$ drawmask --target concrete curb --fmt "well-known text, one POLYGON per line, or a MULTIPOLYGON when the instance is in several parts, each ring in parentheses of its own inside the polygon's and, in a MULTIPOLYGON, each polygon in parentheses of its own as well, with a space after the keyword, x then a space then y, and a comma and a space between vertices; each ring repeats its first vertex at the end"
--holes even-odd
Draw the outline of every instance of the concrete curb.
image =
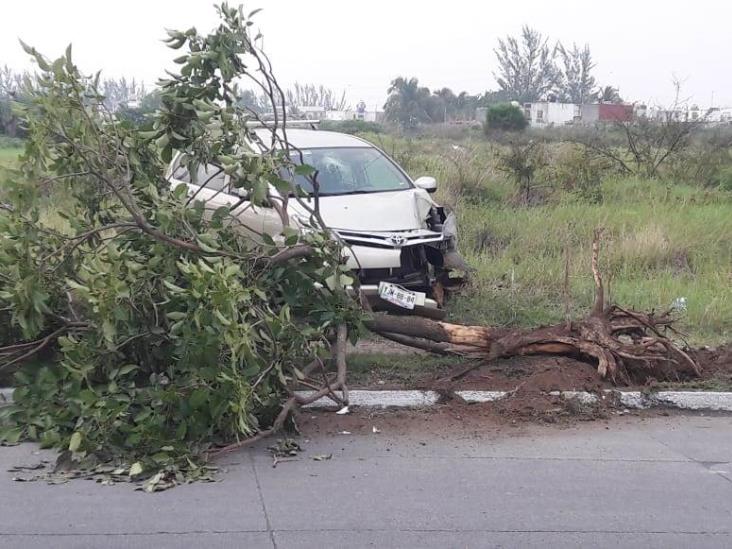
MULTIPOLYGON (((685 410, 708 411, 723 411, 732 412, 732 392, 684 391, 665 391, 651 392, 607 390, 599 394, 582 391, 554 391, 549 394, 577 400, 583 404, 594 404, 601 400, 615 401, 621 407, 635 409, 643 409, 655 407, 664 407, 685 410)), ((441 396, 437 391, 410 390, 351 390, 349 394, 350 405, 355 407, 378 408, 416 408, 432 406, 440 402, 441 396)), ((468 403, 482 403, 496 401, 506 397, 510 392, 505 391, 489 391, 459 390, 454 393, 468 403)), ((305 407, 315 409, 332 409, 337 407, 330 399, 324 397, 305 407)), ((0 388, 0 406, 11 403, 13 388, 0 388)), ((308 396, 312 392, 304 391, 297 394, 308 396)))
MULTIPOLYGON (((574 399, 583 404, 594 404, 601 400, 614 401, 623 408, 642 409, 656 407, 663 407, 687 410, 725 411, 732 412, 732 392, 682 391, 667 391, 651 392, 607 390, 599 394, 582 391, 556 391, 549 393, 567 399, 574 399)), ((407 390, 387 391, 351 390, 349 394, 350 406, 357 406, 383 408, 393 407, 412 408, 431 406, 440 402, 440 395, 434 391, 407 390)), ((496 401, 506 397, 510 392, 505 391, 483 391, 461 390, 454 393, 468 403, 482 403, 496 401)), ((332 409, 337 407, 330 399, 324 397, 305 407, 316 409, 332 409)), ((313 393, 305 391, 297 393, 306 396, 313 393)))

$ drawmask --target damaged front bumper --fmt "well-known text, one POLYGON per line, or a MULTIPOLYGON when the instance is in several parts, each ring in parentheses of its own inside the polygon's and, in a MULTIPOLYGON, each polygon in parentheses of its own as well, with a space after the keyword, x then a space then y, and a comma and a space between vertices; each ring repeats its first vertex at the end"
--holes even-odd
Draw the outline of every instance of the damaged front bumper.
POLYGON ((442 231, 423 229, 400 231, 364 231, 336 230, 338 237, 345 245, 343 252, 346 263, 358 278, 361 295, 366 297, 376 309, 393 309, 392 305, 379 298, 379 284, 384 281, 411 291, 424 293, 426 297, 424 304, 419 306, 416 310, 441 308, 444 300, 445 290, 453 289, 464 282, 464 278, 454 278, 449 275, 454 271, 464 271, 464 262, 456 250, 456 238, 453 221, 439 226, 442 231))

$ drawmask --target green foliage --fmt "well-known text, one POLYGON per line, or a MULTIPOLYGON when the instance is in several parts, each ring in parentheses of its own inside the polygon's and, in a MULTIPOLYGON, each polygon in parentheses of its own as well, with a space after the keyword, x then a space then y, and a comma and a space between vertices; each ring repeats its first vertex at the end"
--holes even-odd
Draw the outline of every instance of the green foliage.
POLYGON ((376 122, 372 122, 354 119, 355 120, 333 121, 327 121, 321 122, 320 127, 324 130, 336 131, 342 133, 355 134, 366 133, 379 134, 383 132, 383 128, 382 125, 376 122))
POLYGON ((533 189, 535 185, 535 175, 546 165, 545 148, 541 143, 533 140, 525 142, 513 141, 508 144, 507 150, 499 155, 498 168, 508 174, 511 179, 516 183, 521 199, 527 204, 531 203, 533 189))
POLYGON ((614 172, 612 163, 607 159, 598 155, 590 149, 582 145, 574 143, 562 143, 553 148, 549 153, 548 164, 544 176, 554 184, 574 194, 582 200, 598 203, 602 201, 602 181, 614 172))
POLYGON ((386 120, 397 123, 404 129, 414 130, 418 125, 425 123, 445 123, 458 120, 473 120, 477 106, 485 101, 490 101, 493 92, 487 92, 482 96, 470 94, 464 91, 456 94, 449 88, 443 88, 430 92, 429 88, 419 86, 419 81, 416 77, 406 78, 401 76, 393 79, 387 91, 388 97, 384 106, 386 120))
POLYGON ((485 130, 487 134, 497 131, 520 131, 526 128, 528 123, 520 107, 509 103, 503 103, 490 106, 486 113, 485 130))
POLYGON ((0 371, 16 370, 15 404, 0 411, 0 441, 35 440, 68 453, 82 469, 112 462, 136 478, 150 478, 151 489, 205 474, 199 462, 214 447, 246 438, 270 426, 303 366, 323 354, 333 327, 345 323, 357 330, 358 310, 333 280, 346 279, 338 245, 316 227, 305 235, 286 227, 280 237, 256 242, 239 230, 230 206, 212 210, 189 194, 185 184, 172 189, 164 174, 174 152, 191 168, 205 162, 223 167, 235 188, 244 190, 254 204, 276 204, 268 189, 285 185, 278 175, 289 158, 286 149, 255 155, 247 146, 246 114, 238 106, 234 81, 248 74, 248 58, 262 53, 253 50, 249 19, 241 9, 220 6, 221 25, 211 33, 169 31, 168 46, 187 52, 176 59, 181 71, 161 83, 160 103, 150 130, 143 131, 109 113, 97 77, 82 76, 72 60, 71 51, 51 62, 26 45, 40 68, 38 81, 21 113, 29 132, 20 166, 5 183, 12 204, 0 211, 0 313, 7 330, 0 335, 14 347, 0 347, 0 371), (55 217, 63 222, 49 223, 39 194, 44 185, 51 185, 55 217), (289 261, 279 258, 284 250, 305 251, 289 261))
MULTIPOLYGON (((541 204, 526 208, 525 200, 515 201, 516 185, 514 178, 498 168, 502 156, 510 152, 510 145, 479 139, 401 138, 385 134, 369 137, 402 164, 411 176, 432 175, 440 181, 436 201, 452 206, 458 218, 460 252, 476 270, 472 285, 449 303, 450 318, 454 321, 489 325, 534 327, 563 321, 564 246, 569 243, 571 260, 570 279, 574 314, 585 315, 593 300, 593 285, 589 263, 592 232, 598 225, 606 228, 601 257, 612 301, 643 309, 666 310, 677 297, 687 297, 688 308, 680 320, 680 326, 694 344, 714 344, 729 341, 732 336, 732 286, 729 281, 732 258, 732 195, 697 181, 655 180, 617 175, 615 165, 605 172, 606 160, 577 144, 562 142, 543 142, 544 165, 535 171, 533 189, 543 197, 541 204)), ((604 138, 611 143, 619 137, 612 133, 604 138)), ((544 141, 551 135, 545 132, 538 135, 544 141)), ((556 139, 574 136, 560 133, 556 139)))
POLYGON ((728 166, 718 170, 720 171, 716 174, 715 181, 719 189, 724 191, 728 191, 732 192, 732 166, 728 166))

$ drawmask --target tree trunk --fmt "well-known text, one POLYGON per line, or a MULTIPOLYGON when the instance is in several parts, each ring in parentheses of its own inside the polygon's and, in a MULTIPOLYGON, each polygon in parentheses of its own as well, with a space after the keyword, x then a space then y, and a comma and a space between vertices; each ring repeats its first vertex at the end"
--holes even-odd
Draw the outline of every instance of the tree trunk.
POLYGON ((586 318, 557 325, 526 330, 455 324, 416 317, 397 317, 385 315, 373 315, 365 323, 370 330, 394 341, 436 353, 480 357, 488 360, 526 355, 566 355, 593 363, 601 377, 608 377, 614 382, 645 381, 649 378, 675 380, 699 375, 699 369, 693 358, 664 334, 672 329, 673 318, 670 313, 659 314, 631 311, 615 305, 606 307, 602 277, 598 266, 600 230, 593 241, 592 268, 596 290, 595 302, 591 312, 586 318))

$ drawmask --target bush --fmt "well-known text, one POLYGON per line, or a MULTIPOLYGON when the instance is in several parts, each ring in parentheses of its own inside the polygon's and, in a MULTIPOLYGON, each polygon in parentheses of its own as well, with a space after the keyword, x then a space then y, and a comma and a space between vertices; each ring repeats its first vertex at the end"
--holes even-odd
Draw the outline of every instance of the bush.
POLYGON ((528 123, 520 107, 509 103, 495 104, 487 109, 486 117, 485 130, 486 134, 497 131, 520 131, 526 128, 528 123))
POLYGON ((320 125, 321 129, 351 134, 366 133, 371 133, 378 134, 383 132, 383 128, 380 123, 353 119, 355 120, 333 121, 323 121, 320 125))
POLYGON ((499 154, 498 169, 506 173, 514 182, 517 186, 519 200, 525 204, 531 204, 533 200, 532 193, 536 185, 536 174, 547 165, 545 146, 541 143, 533 140, 522 142, 517 140, 510 143, 507 150, 499 154))
POLYGON ((9 137, 0 135, 0 149, 21 149, 24 143, 23 139, 14 137, 9 137))
POLYGON ((580 144, 572 143, 555 144, 551 149, 547 148, 548 152, 548 165, 544 171, 544 177, 548 179, 552 185, 572 193, 582 200, 599 203, 602 199, 602 191, 601 184, 603 179, 614 171, 612 163, 607 159, 598 155, 590 149, 580 144))
POLYGON ((720 170, 716 176, 715 181, 719 189, 725 191, 732 191, 732 167, 727 167, 720 170))

